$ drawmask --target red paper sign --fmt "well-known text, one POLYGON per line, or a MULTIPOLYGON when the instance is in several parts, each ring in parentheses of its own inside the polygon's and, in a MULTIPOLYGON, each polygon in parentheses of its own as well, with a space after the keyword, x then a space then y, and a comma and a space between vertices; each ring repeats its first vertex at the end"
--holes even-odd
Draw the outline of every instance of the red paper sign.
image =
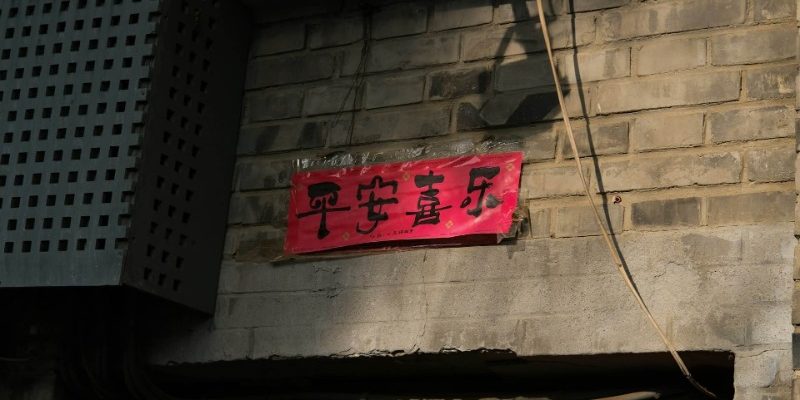
POLYGON ((473 155, 437 159, 301 172, 293 174, 285 249, 286 254, 298 254, 371 243, 391 241, 451 238, 464 235, 501 234, 509 231, 517 201, 522 158, 522 152, 473 155))

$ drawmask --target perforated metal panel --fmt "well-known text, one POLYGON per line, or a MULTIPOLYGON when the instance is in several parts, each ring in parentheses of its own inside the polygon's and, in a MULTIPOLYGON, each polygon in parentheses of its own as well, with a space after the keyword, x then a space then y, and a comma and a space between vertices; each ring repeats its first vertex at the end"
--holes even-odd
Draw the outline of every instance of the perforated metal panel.
POLYGON ((216 0, 127 0, 27 1, 5 0, 0 6, 0 112, 2 135, 0 157, 0 287, 130 285, 203 310, 212 310, 223 241, 249 34, 247 17, 237 2, 216 0))

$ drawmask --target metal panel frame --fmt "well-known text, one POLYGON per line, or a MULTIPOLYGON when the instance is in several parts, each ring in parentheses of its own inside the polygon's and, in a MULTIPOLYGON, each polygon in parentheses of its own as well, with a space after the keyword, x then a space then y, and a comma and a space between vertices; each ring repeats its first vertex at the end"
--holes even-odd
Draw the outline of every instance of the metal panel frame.
POLYGON ((134 202, 129 248, 123 279, 125 283, 201 310, 213 311, 224 242, 242 100, 250 34, 245 9, 234 2, 219 0, 193 1, 169 0, 162 3, 162 18, 158 28, 158 39, 144 126, 145 133, 134 202))

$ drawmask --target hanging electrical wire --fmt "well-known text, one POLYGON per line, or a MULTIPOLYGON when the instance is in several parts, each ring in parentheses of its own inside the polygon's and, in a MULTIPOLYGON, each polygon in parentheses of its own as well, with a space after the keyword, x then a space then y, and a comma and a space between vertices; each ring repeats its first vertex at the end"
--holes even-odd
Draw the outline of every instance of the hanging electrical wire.
POLYGON ((623 279, 630 292, 672 356, 686 379, 698 390, 708 396, 716 400, 717 396, 694 379, 685 363, 674 346, 657 322, 646 304, 634 283, 632 277, 623 264, 622 257, 618 248, 614 246, 607 229, 603 222, 599 210, 583 172, 582 163, 579 156, 575 139, 560 83, 560 81, 555 63, 546 20, 541 0, 537 0, 537 5, 540 22, 550 66, 563 119, 576 167, 586 195, 590 202, 594 215, 610 254, 619 274, 623 279))
POLYGON ((367 5, 362 5, 362 31, 363 41, 358 64, 354 72, 352 80, 343 98, 334 120, 328 127, 329 134, 339 123, 348 107, 350 97, 352 94, 352 108, 350 114, 350 120, 348 126, 347 136, 349 144, 352 137, 355 126, 355 119, 358 108, 360 106, 359 101, 366 78, 366 72, 371 42, 371 24, 373 9, 367 5))

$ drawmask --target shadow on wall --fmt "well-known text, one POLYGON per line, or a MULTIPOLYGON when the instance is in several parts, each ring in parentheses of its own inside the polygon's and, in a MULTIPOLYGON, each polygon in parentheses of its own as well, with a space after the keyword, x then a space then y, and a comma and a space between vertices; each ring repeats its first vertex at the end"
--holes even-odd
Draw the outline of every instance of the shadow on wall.
MULTIPOLYGON (((458 131, 498 127, 527 125, 560 116, 560 109, 547 57, 544 39, 535 4, 511 0, 500 0, 494 7, 506 6, 511 8, 514 21, 531 21, 527 23, 517 23, 505 29, 499 46, 495 52, 493 68, 498 89, 511 91, 485 95, 482 104, 460 103, 458 107, 458 131), (526 86, 529 82, 536 82, 537 92, 516 92, 512 89, 526 86), (502 62, 506 54, 524 54, 528 57, 508 62, 502 62), (509 71, 509 79, 498 76, 501 64, 504 71, 509 71), (513 83, 514 78, 526 83, 513 83)), ((567 16, 556 17, 548 15, 548 24, 559 18, 572 18, 570 47, 576 47, 576 34, 574 14, 567 16)), ((550 13, 561 0, 543 0, 545 13, 550 13)), ((570 92, 570 87, 563 87, 565 98, 570 92)), ((588 114, 584 106, 584 115, 588 114)), ((484 44, 478 41, 479 46, 484 44)))
MULTIPOLYGON (((465 57, 470 63, 488 67, 478 78, 474 76, 476 69, 451 68, 449 80, 431 82, 431 97, 444 100, 453 99, 456 108, 455 129, 460 133, 475 133, 476 140, 497 139, 507 143, 518 143, 532 154, 550 151, 551 157, 554 144, 552 122, 560 124, 561 113, 548 60, 535 2, 515 0, 495 0, 495 10, 503 9, 503 22, 463 42, 465 57)), ((577 45, 583 43, 579 36, 582 30, 572 10, 572 0, 543 0, 551 28, 551 35, 556 41, 559 49, 571 49, 575 76, 570 77, 571 86, 562 86, 574 117, 587 117, 589 106, 586 101, 577 60, 577 45)), ((353 105, 369 68, 371 46, 365 45, 357 73, 352 77, 353 83, 334 121, 322 128, 317 124, 306 125, 333 131, 348 130, 351 138, 357 120, 364 116, 353 105)), ((266 232, 241 241, 235 255, 236 261, 264 262, 282 254, 283 238, 273 232, 266 232)), ((428 157, 447 153, 448 141, 462 143, 466 136, 449 136, 416 138, 416 143, 402 143, 428 157)), ((362 155, 359 149, 334 148, 323 158, 336 159, 344 153, 351 153, 357 158, 362 155)), ((321 5, 314 1, 306 1, 308 7, 316 6, 332 15, 341 8, 341 3, 321 5)), ((441 2, 449 7, 470 7, 482 1, 441 2)), ((285 228, 285 217, 277 217, 273 226, 277 229, 285 228)), ((281 212, 260 209, 253 212, 279 216, 281 212)), ((264 206, 253 197, 255 204, 246 206, 254 209, 264 206)), ((589 147, 593 149, 590 130, 587 125, 589 147)), ((366 0, 366 6, 382 2, 366 0)), ((385 157, 373 151, 369 156, 385 157)), ((370 13, 364 11, 364 17, 367 22, 370 13)), ((274 140, 277 135, 263 135, 274 140)), ((386 157, 391 157, 392 152, 386 151, 386 157)), ((269 147, 268 142, 258 146, 269 147)), ((380 9, 376 4, 373 13, 380 9)), ((290 167, 286 164, 287 176, 290 167)), ((430 0, 429 4, 440 4, 430 0)), ((375 159, 370 162, 388 160, 375 159)))
MULTIPOLYGON (((515 21, 535 20, 535 25, 518 23, 505 30, 504 39, 495 54, 494 70, 497 75, 501 65, 506 70, 521 70, 520 76, 525 80, 538 80, 543 91, 539 93, 526 94, 508 93, 494 94, 479 109, 467 103, 460 103, 458 113, 458 129, 479 129, 498 125, 505 126, 527 125, 562 118, 560 106, 551 73, 537 8, 534 1, 530 6, 525 2, 510 0, 500 0, 495 6, 508 5, 512 10, 515 21), (508 63, 502 63, 502 59, 512 44, 524 46, 525 58, 508 63), (498 120, 492 118, 496 108, 505 109, 507 116, 498 120)), ((553 47, 561 47, 571 52, 569 61, 565 58, 560 61, 573 65, 572 72, 557 63, 564 98, 568 99, 572 90, 576 90, 579 112, 572 111, 573 128, 585 127, 586 141, 597 188, 602 200, 598 203, 606 227, 613 227, 608 200, 597 156, 589 115, 589 110, 579 60, 579 39, 574 0, 565 0, 566 14, 556 16, 561 0, 542 0, 550 33, 550 40, 553 47), (561 30, 555 27, 563 19, 568 19, 568 29, 561 30), (557 35, 567 34, 567 41, 557 35), (574 81, 574 88, 564 84, 574 81), (576 123, 575 118, 582 118, 576 123)), ((611 240, 620 255, 624 268, 630 274, 628 266, 616 236, 612 235, 611 240)), ((499 86, 515 86, 504 82, 503 76, 495 76, 499 86)), ((521 135, 540 135, 542 130, 533 129, 521 135)), ((575 139, 580 142, 582 130, 577 130, 575 139)), ((570 99, 565 108, 570 112, 570 99)))
MULTIPOLYGON (((536 136, 549 133, 542 129, 536 129, 534 124, 552 121, 560 116, 559 106, 544 46, 544 40, 538 21, 535 3, 511 0, 496 0, 495 7, 510 6, 513 16, 509 18, 518 23, 498 27, 497 35, 502 35, 499 47, 495 41, 491 52, 480 59, 492 59, 495 74, 501 65, 505 70, 516 70, 516 74, 536 81, 535 89, 529 89, 530 86, 516 86, 513 81, 496 91, 489 86, 483 95, 471 97, 480 99, 475 102, 458 101, 458 131, 486 131, 486 137, 506 134, 486 129, 516 126, 531 128, 515 130, 513 135, 524 141, 536 136), (503 61, 507 54, 520 55, 512 59, 503 61)), ((202 343, 203 339, 197 338, 214 330, 214 321, 201 316, 182 316, 180 322, 171 324, 175 330, 168 341, 177 345, 193 342, 202 343)), ((282 249, 283 240, 256 236, 252 243, 240 243, 240 250, 247 248, 243 253, 237 252, 236 261, 260 263, 259 267, 271 268, 266 264, 275 249, 282 249)), ((569 28, 558 30, 558 35, 570 35, 568 39, 559 36, 559 47, 573 48, 573 60, 577 62, 576 17, 573 12, 549 17, 550 21, 569 28), (569 23, 564 24, 561 19, 570 19, 569 23)), ((578 91, 583 116, 588 115, 588 106, 584 100, 579 68, 575 62, 576 84, 572 89, 578 91)), ((314 277, 316 286, 336 288, 336 277, 331 274, 319 274, 314 277)), ((340 309, 358 309, 360 300, 357 296, 347 299, 337 298, 340 309)), ((222 302, 217 312, 230 313, 238 307, 235 300, 222 302)), ((561 0, 545 0, 545 9, 554 10, 561 0)), ((275 268, 292 268, 294 261, 271 266, 275 268)), ((386 301, 400 303, 402 299, 387 295, 386 301)), ((294 265, 298 269, 317 268, 312 265, 294 265)), ((587 129, 589 136, 589 144, 592 148, 591 130, 587 129)), ((564 87, 565 95, 570 94, 570 88, 564 87)), ((259 314, 256 310, 251 309, 245 312, 259 314)), ((166 337, 161 336, 162 343, 167 343, 166 337)), ((572 0, 566 12, 572 10, 572 0)), ((580 113, 571 117, 581 117, 580 113)))

